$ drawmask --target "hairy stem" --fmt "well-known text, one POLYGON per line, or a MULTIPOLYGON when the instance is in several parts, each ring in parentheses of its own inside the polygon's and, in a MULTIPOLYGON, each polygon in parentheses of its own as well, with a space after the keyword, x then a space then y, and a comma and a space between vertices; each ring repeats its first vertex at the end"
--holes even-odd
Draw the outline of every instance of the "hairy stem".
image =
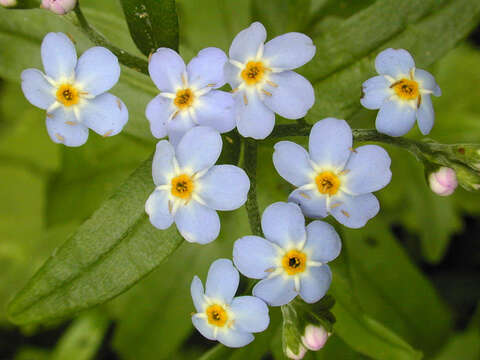
POLYGON ((148 75, 148 62, 145 60, 131 54, 113 45, 102 35, 93 28, 91 26, 88 22, 80 8, 79 3, 74 10, 79 24, 77 24, 94 44, 107 48, 118 57, 120 63, 135 70, 144 74, 148 75))
POLYGON ((246 208, 252 233, 258 236, 262 236, 261 223, 256 193, 256 180, 257 158, 257 144, 254 140, 250 139, 245 139, 244 158, 244 168, 250 180, 250 189, 248 195, 246 204, 246 208))

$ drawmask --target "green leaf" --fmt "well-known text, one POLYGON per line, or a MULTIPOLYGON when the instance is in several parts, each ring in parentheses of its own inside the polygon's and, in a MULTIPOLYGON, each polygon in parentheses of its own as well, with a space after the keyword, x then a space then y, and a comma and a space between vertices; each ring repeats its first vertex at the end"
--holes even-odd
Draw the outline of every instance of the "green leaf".
POLYGON ((88 360, 93 359, 97 351, 100 346, 108 328, 109 322, 108 318, 101 311, 97 310, 82 315, 73 322, 62 336, 52 354, 49 360, 62 360, 66 359, 73 360, 88 360))
POLYGON ((302 31, 307 23, 311 5, 311 0, 262 0, 264 1, 251 0, 252 18, 253 21, 259 21, 266 27, 269 37, 272 38, 287 32, 298 31, 302 31))
POLYGON ((337 259, 337 262, 333 267, 333 277, 331 291, 336 300, 336 304, 332 310, 337 319, 334 330, 337 335, 348 345, 357 352, 378 360, 408 360, 413 359, 417 360, 422 358, 422 354, 414 349, 407 343, 392 331, 366 314, 358 303, 354 294, 354 290, 352 284, 349 280, 345 269, 341 269, 337 259))
POLYGON ((178 20, 174 0, 120 0, 128 25, 132 38, 140 51, 147 56, 154 52, 161 47, 165 47, 178 50, 179 39, 178 20))
POLYGON ((375 3, 314 39, 317 49, 315 58, 303 68, 302 73, 313 82, 316 95, 316 102, 306 118, 308 122, 314 123, 320 119, 329 116, 348 118, 360 109, 361 84, 374 74, 374 59, 379 52, 389 47, 404 48, 411 52, 419 68, 425 68, 441 57, 469 33, 480 21, 480 2, 473 0, 440 1, 436 0, 412 1, 382 0, 375 3))
POLYGON ((377 218, 369 222, 367 226, 360 230, 344 230, 343 235, 344 248, 342 255, 348 259, 348 267, 352 288, 364 312, 378 320, 401 336, 411 344, 428 354, 438 350, 438 343, 445 341, 450 329, 451 321, 448 309, 445 304, 441 301, 432 285, 411 262, 404 249, 398 244, 382 218, 377 218))
POLYGON ((182 239, 173 226, 164 231, 157 230, 150 223, 144 211, 145 201, 154 188, 151 176, 151 160, 147 160, 123 183, 115 194, 108 200, 60 247, 52 255, 22 291, 13 299, 8 308, 9 317, 15 324, 31 324, 68 316, 79 311, 107 301, 126 290, 155 268, 180 245, 182 239))

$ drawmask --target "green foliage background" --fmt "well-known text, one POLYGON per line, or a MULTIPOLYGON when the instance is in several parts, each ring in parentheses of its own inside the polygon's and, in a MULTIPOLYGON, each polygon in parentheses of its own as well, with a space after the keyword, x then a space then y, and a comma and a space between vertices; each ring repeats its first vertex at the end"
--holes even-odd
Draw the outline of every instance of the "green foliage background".
MULTIPOLYGON (((40 42, 48 31, 63 31, 73 36, 81 53, 93 44, 72 22, 73 13, 63 18, 41 10, 0 10, 0 223, 0 327, 12 330, 15 325, 27 336, 38 334, 72 319, 54 349, 19 348, 15 359, 94 359, 110 325, 114 324, 111 346, 121 359, 260 359, 268 353, 276 360, 282 359, 279 309, 271 309, 272 323, 268 331, 257 336, 255 342, 241 350, 209 349, 211 344, 194 333, 189 314, 193 310, 188 284, 196 273, 203 279, 211 262, 218 257, 231 257, 233 240, 251 233, 245 209, 222 214, 222 234, 214 243, 205 246, 183 243, 174 228, 162 232, 152 228, 143 212, 144 201, 153 188, 148 160, 155 143, 143 112, 147 103, 157 92, 149 78, 124 66, 120 83, 112 90, 129 106, 130 120, 122 134, 105 140, 91 133, 88 143, 81 148, 68 148, 52 143, 45 130, 44 112, 30 105, 24 98, 19 85, 21 70, 32 67, 40 68, 40 42), (24 287, 48 258, 42 270, 24 287), (7 310, 7 304, 23 288, 7 310)), ((187 60, 203 47, 216 46, 227 51, 233 36, 255 19, 266 25, 270 38, 288 31, 303 31, 314 38, 318 54, 300 72, 313 82, 318 100, 305 119, 311 124, 328 115, 346 118, 354 128, 373 128, 375 112, 360 109, 360 84, 374 73, 372 63, 377 53, 387 47, 404 47, 414 55, 418 67, 433 71, 442 89, 442 97, 434 100, 436 124, 429 137, 445 143, 480 142, 480 51, 462 40, 480 23, 479 0, 348 0, 268 0, 264 1, 230 0, 177 0, 181 55, 187 60)), ((333 334, 324 350, 306 355, 308 359, 399 359, 471 360, 480 358, 480 316, 474 315, 468 327, 457 331, 455 324, 457 314, 418 266, 419 262, 441 263, 454 235, 462 231, 465 216, 480 216, 480 195, 458 190, 449 198, 436 197, 426 186, 422 165, 404 151, 388 147, 392 160, 393 181, 379 193, 382 212, 362 230, 339 228, 345 249, 332 266, 334 277, 330 292, 337 301, 333 311, 337 319, 333 334), (400 243, 391 228, 400 226, 412 240, 410 246, 400 243)), ((136 48, 118 1, 81 0, 82 9, 89 21, 114 44, 141 58, 159 39, 148 41, 136 48)), ((284 201, 291 188, 275 172, 271 159, 274 140, 261 141, 258 163, 258 193, 261 210, 274 201, 284 201)), ((159 19, 160 36, 172 36, 159 19)), ((128 15, 131 10, 131 1, 122 1, 128 15)), ((421 138, 415 129, 408 136, 421 138)))

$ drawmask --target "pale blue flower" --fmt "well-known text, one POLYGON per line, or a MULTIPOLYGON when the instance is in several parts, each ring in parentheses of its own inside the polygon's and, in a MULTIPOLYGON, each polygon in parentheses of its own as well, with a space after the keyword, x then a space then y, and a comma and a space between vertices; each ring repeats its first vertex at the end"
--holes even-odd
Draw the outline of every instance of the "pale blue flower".
POLYGON ((277 202, 266 208, 262 217, 262 229, 266 239, 256 236, 247 236, 235 241, 233 255, 235 265, 242 274, 250 278, 263 279, 254 286, 253 295, 265 300, 269 305, 276 306, 287 304, 298 295, 307 303, 314 303, 320 300, 326 293, 330 285, 332 277, 330 269, 326 264, 334 259, 339 255, 341 248, 340 238, 332 226, 322 221, 313 221, 305 228, 305 219, 298 205, 291 203, 277 202))
POLYGON ((48 134, 55 143, 62 143, 67 146, 79 146, 84 144, 87 140, 90 129, 105 137, 116 135, 121 131, 128 120, 128 110, 121 100, 108 92, 118 81, 120 74, 120 68, 117 57, 107 49, 102 47, 93 47, 84 52, 78 60, 74 45, 64 33, 50 33, 45 36, 41 46, 41 53, 45 74, 36 69, 27 69, 22 72, 22 89, 28 101, 35 106, 45 110, 47 114, 46 123, 48 134))
POLYGON ((218 48, 210 47, 202 50, 186 66, 183 60, 174 50, 167 48, 160 48, 151 56, 149 64, 149 72, 152 80, 161 92, 148 105, 146 109, 146 116, 150 123, 152 134, 157 138, 162 138, 168 135, 170 142, 176 145, 185 132, 191 128, 198 125, 213 127, 221 133, 230 131, 235 128, 234 109, 234 103, 232 95, 227 92, 216 90, 225 84, 223 68, 227 60, 225 53, 218 48))
POLYGON ((304 116, 314 103, 314 90, 309 81, 292 70, 301 66, 311 60, 315 53, 316 49, 311 39, 304 34, 293 32, 281 35, 265 43, 266 37, 266 30, 260 22, 254 22, 251 26, 243 30, 234 38, 229 51, 229 61, 225 66, 225 75, 234 92, 237 129, 242 136, 257 139, 264 139, 272 132, 275 122, 275 113, 287 119, 298 119, 304 116))
POLYGON ((153 178, 156 188, 145 203, 145 209, 150 218, 151 223, 160 230, 170 227, 174 221, 180 233, 188 242, 195 242, 203 244, 211 242, 217 238, 220 230, 220 221, 216 210, 227 211, 234 210, 245 204, 250 185, 248 177, 241 168, 231 165, 215 165, 221 152, 222 146, 222 140, 220 135, 214 128, 199 126, 191 129, 183 136, 176 147, 166 140, 160 141, 157 145, 152 166, 153 178))
POLYGON ((299 204, 304 214, 312 218, 323 218, 330 214, 338 221, 349 228, 359 228, 365 225, 367 221, 379 212, 379 202, 372 192, 379 190, 386 186, 391 180, 390 164, 391 160, 387 152, 381 147, 374 145, 365 145, 352 149, 352 132, 349 126, 345 121, 332 118, 327 118, 316 123, 312 128, 309 139, 309 152, 295 143, 288 141, 282 141, 276 144, 273 156, 273 161, 276 169, 281 176, 297 188, 289 195, 289 200, 299 204))
POLYGON ((376 70, 380 75, 369 79, 363 83, 364 96, 361 100, 361 104, 368 109, 379 109, 376 120, 376 127, 379 132, 392 136, 401 136, 407 133, 414 126, 416 118, 421 133, 425 135, 429 134, 434 124, 434 113, 431 95, 440 96, 441 91, 433 76, 425 70, 416 69, 412 56, 404 49, 397 50, 389 48, 383 51, 376 57, 375 64, 376 70))
POLYGON ((205 292, 201 281, 196 275, 191 284, 191 294, 196 311, 192 316, 192 323, 200 333, 209 340, 216 340, 228 347, 243 347, 255 339, 252 333, 262 332, 267 329, 269 322, 268 308, 264 301, 254 296, 246 296, 234 297, 239 284, 239 273, 233 266, 231 261, 226 259, 217 259, 210 267, 207 278, 205 292))

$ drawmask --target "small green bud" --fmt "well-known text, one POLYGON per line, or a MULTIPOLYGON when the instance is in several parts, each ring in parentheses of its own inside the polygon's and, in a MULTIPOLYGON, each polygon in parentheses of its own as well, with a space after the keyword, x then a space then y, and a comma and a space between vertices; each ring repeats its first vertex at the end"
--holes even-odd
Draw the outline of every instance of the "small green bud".
POLYGON ((472 169, 462 164, 456 164, 452 163, 452 167, 455 171, 457 176, 458 183, 465 189, 469 191, 476 191, 480 190, 480 172, 472 170, 472 169))

